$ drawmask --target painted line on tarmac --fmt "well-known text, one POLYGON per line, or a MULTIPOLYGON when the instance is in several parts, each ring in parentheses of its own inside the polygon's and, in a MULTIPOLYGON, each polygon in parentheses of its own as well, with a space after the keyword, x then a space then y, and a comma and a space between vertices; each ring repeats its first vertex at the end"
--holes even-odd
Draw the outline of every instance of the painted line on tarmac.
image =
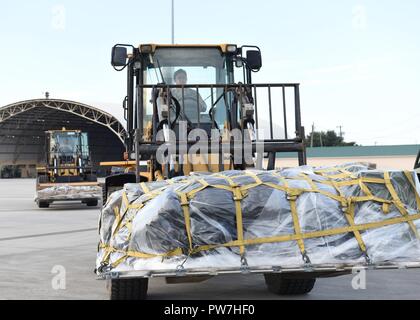
POLYGON ((90 228, 88 229, 83 229, 64 231, 58 232, 54 232, 41 234, 37 234, 20 236, 12 237, 0 238, 0 241, 6 241, 22 239, 49 236, 59 235, 76 233, 92 231, 97 230, 97 228, 90 228))

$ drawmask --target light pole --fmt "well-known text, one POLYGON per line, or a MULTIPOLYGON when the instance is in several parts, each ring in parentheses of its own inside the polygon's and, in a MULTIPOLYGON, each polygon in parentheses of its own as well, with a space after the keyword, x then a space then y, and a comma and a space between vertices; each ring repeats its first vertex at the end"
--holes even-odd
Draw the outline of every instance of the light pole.
POLYGON ((171 9, 172 7, 171 14, 171 19, 172 17, 171 21, 172 26, 171 39, 173 45, 174 43, 174 0, 171 0, 171 5, 172 3, 171 9))
POLYGON ((311 138, 310 145, 311 149, 313 147, 313 143, 314 129, 314 122, 312 125, 311 138))
POLYGON ((339 135, 341 139, 343 137, 342 126, 343 125, 340 125, 336 127, 339 128, 339 135))

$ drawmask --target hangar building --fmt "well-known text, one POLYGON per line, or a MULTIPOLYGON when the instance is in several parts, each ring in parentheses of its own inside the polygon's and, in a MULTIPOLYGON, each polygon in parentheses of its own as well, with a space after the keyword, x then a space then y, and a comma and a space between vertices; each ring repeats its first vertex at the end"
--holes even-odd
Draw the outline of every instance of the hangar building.
POLYGON ((3 177, 7 177, 11 175, 19 177, 34 177, 36 173, 36 166, 43 164, 45 157, 45 130, 59 130, 63 128, 81 130, 88 133, 91 156, 94 167, 99 175, 106 175, 105 168, 99 167, 99 162, 120 160, 125 149, 124 145, 125 129, 121 123, 112 115, 96 108, 88 105, 73 101, 46 98, 29 100, 13 103, 0 108, 0 172, 3 177))

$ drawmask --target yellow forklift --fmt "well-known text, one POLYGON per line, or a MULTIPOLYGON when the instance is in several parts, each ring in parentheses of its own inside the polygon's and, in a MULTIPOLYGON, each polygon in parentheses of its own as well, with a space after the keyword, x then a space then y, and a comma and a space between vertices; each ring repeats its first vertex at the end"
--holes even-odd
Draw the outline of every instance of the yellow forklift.
MULTIPOLYGON (((116 71, 127 70, 127 94, 123 101, 124 116, 127 126, 127 135, 125 139, 126 152, 122 161, 103 162, 99 165, 124 169, 117 173, 106 177, 103 192, 103 204, 111 193, 122 188, 125 183, 130 183, 163 180, 196 172, 217 172, 233 169, 243 170, 257 164, 233 163, 227 153, 241 152, 242 148, 237 146, 234 151, 227 145, 231 143, 227 133, 231 130, 241 131, 242 136, 248 135, 253 142, 249 144, 254 155, 257 148, 255 141, 256 129, 264 127, 269 136, 263 141, 265 153, 258 160, 258 168, 265 162, 268 170, 274 169, 277 152, 295 152, 300 166, 306 164, 306 150, 303 139, 305 135, 301 120, 299 83, 252 84, 252 74, 259 71, 262 65, 261 52, 259 46, 245 45, 239 47, 235 44, 185 44, 179 45, 157 44, 143 44, 137 47, 117 43, 112 49, 112 65, 116 71), (170 143, 167 136, 158 137, 158 132, 176 131, 175 141, 179 141, 183 129, 180 123, 186 123, 186 135, 195 129, 201 129, 210 135, 212 130, 217 130, 222 136, 217 146, 218 151, 213 152, 210 140, 208 146, 209 154, 197 154, 193 159, 187 158, 182 150, 176 150, 175 155, 167 165, 159 164, 156 153, 162 143, 170 143), (292 115, 286 116, 286 100, 282 100, 283 128, 277 127, 273 119, 274 107, 271 98, 279 94, 292 96, 291 106, 287 106, 288 112, 292 115), (225 159, 220 159, 219 143, 230 150, 224 155, 225 159), (265 107, 257 108, 258 104, 256 100, 257 92, 265 101, 265 107), (269 120, 259 124, 258 112, 269 115, 269 120), (178 82, 178 76, 183 74, 189 77, 188 83, 178 82), (204 157, 210 157, 211 166, 202 164, 204 157), (234 83, 239 76, 241 82, 234 83), (288 132, 293 125, 293 133, 288 132)), ((196 142, 184 137, 187 151, 196 142)))
MULTIPOLYGON (((126 183, 144 183, 154 181, 164 181, 175 177, 188 176, 201 172, 217 173, 227 170, 243 170, 265 166, 267 170, 274 170, 276 153, 281 152, 295 152, 299 165, 306 164, 305 134, 301 121, 299 84, 289 83, 252 84, 252 74, 259 71, 262 65, 260 47, 247 45, 240 47, 234 44, 192 45, 143 44, 138 47, 129 45, 117 44, 112 49, 112 65, 116 71, 127 70, 127 95, 123 102, 124 115, 127 122, 126 150, 123 161, 104 162, 100 165, 126 168, 123 172, 106 177, 103 192, 103 202, 105 207, 116 191, 122 189, 126 183), (187 155, 197 142, 197 137, 191 137, 196 129, 202 130, 210 136, 213 131, 221 134, 219 138, 199 141, 203 148, 200 152, 191 156, 187 155), (275 106, 270 99, 278 94, 291 95, 292 103, 288 111, 292 114, 294 122, 290 123, 286 115, 286 100, 282 100, 282 106, 275 106), (175 146, 168 162, 163 164, 158 160, 159 148, 165 145, 175 146), (284 126, 279 133, 274 124, 273 115, 275 107, 283 109, 284 126), (236 145, 229 135, 232 129, 248 139, 247 147, 242 144, 236 145), (256 129, 263 127, 268 130, 269 136, 257 143, 256 138, 256 129), (269 115, 268 122, 264 124, 258 121, 258 113, 269 115), (245 159, 244 149, 249 148, 254 159, 245 159), (240 162, 235 162, 233 156, 239 153, 244 156, 240 162), (263 107, 257 101, 257 93, 260 100, 267 100, 263 107), (264 146, 264 153, 258 152, 262 142, 264 146), (175 133, 174 138, 167 135, 170 131, 175 133), (294 129, 291 135, 288 129, 288 125, 294 129), (240 76, 241 82, 234 82, 240 76)), ((110 283, 111 299, 146 297, 148 279, 111 272, 115 276, 110 283)), ((302 276, 295 279, 283 279, 282 286, 290 286, 293 291, 299 285, 299 293, 309 292, 315 284, 314 276, 306 277, 302 276)), ((107 277, 108 271, 101 267, 96 270, 99 275, 107 277)))
POLYGON ((46 157, 45 166, 37 168, 36 193, 37 191, 36 201, 39 208, 48 208, 51 203, 55 201, 80 201, 88 206, 97 206, 102 196, 102 190, 92 169, 91 159, 89 151, 88 138, 88 134, 79 130, 68 130, 62 127, 62 130, 52 130, 46 131, 46 157))

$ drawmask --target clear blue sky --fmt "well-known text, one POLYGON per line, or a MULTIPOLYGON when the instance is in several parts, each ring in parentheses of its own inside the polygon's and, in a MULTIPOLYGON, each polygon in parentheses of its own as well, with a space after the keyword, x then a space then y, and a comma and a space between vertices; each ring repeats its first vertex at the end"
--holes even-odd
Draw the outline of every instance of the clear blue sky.
MULTIPOLYGON (((313 122, 316 130, 337 130, 340 124, 347 140, 365 145, 382 144, 420 144, 420 1, 414 0, 395 1, 387 0, 249 1, 231 1, 215 0, 211 1, 175 0, 175 43, 221 43, 254 44, 261 47, 263 58, 263 68, 254 78, 254 82, 300 82, 301 86, 303 121, 308 133, 313 122)), ((114 43, 171 43, 171 0, 139 1, 28 1, 2 2, 0 13, 0 106, 21 100, 41 97, 47 89, 54 98, 70 99, 92 104, 122 118, 121 102, 125 94, 125 74, 115 72, 110 65, 110 49, 114 43)))

